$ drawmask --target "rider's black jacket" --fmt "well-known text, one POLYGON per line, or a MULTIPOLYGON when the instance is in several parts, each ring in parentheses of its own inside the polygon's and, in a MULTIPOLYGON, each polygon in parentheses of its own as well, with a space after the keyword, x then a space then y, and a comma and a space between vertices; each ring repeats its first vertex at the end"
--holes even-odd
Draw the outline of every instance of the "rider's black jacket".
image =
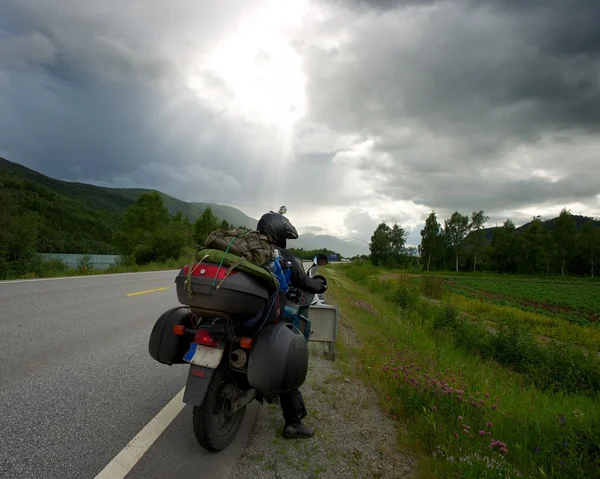
POLYGON ((286 249, 278 247, 281 257, 287 262, 291 262, 292 266, 291 283, 298 288, 304 291, 316 294, 322 294, 326 289, 322 281, 318 279, 312 278, 306 274, 303 267, 298 262, 292 253, 286 249))

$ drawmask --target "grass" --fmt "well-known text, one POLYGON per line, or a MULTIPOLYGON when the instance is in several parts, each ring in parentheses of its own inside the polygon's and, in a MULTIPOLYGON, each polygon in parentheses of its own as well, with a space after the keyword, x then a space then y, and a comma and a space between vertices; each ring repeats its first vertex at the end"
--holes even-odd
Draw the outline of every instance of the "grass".
POLYGON ((580 323, 593 322, 600 319, 600 282, 583 282, 572 279, 564 281, 530 278, 526 279, 491 276, 489 277, 449 277, 445 280, 449 285, 451 292, 462 295, 479 298, 486 301, 504 305, 510 305, 526 311, 536 312, 580 323))
POLYGON ((475 299, 456 294, 446 294, 445 301, 471 316, 476 320, 496 324, 501 317, 509 316, 520 322, 528 324, 536 335, 542 336, 565 342, 582 346, 594 352, 600 351, 600 328, 598 324, 582 325, 565 321, 561 319, 543 314, 527 312, 512 306, 503 306, 486 302, 479 299, 475 299))
POLYGON ((468 478, 533 477, 572 478, 597 477, 600 472, 600 403, 594 376, 598 374, 597 363, 569 345, 563 347, 537 344, 527 324, 504 321, 500 333, 492 334, 483 327, 465 320, 455 305, 438 303, 425 298, 442 294, 440 283, 416 283, 409 277, 400 287, 397 281, 380 281, 373 278, 380 271, 367 264, 323 268, 330 285, 328 292, 340 307, 343 316, 362 341, 355 351, 361 360, 355 364, 356 371, 376 388, 385 411, 404 420, 409 434, 402 441, 402 446, 424 452, 419 468, 421 477, 464 477, 468 478), (564 367, 573 369, 565 373, 564 367))
POLYGON ((485 284, 495 284, 504 280, 523 296, 527 295, 525 287, 519 289, 518 284, 541 285, 547 291, 562 290, 576 298, 586 298, 588 306, 577 311, 589 318, 600 313, 600 308, 592 314, 591 309, 600 296, 600 284, 597 279, 561 277, 539 278, 526 278, 478 273, 477 277, 465 277, 457 274, 437 273, 414 274, 381 270, 368 263, 354 265, 347 271, 348 275, 370 283, 371 291, 382 290, 399 283, 412 283, 424 295, 432 299, 449 303, 468 315, 483 326, 495 328, 506 318, 525 323, 531 328, 532 332, 543 340, 550 339, 584 347, 595 353, 600 352, 600 321, 589 321, 582 316, 568 309, 567 305, 556 303, 557 312, 548 309, 529 307, 514 301, 491 298, 481 294, 471 294, 465 290, 457 289, 457 284, 479 282, 483 293, 485 284))
POLYGON ((105 269, 96 269, 85 264, 85 262, 79 265, 75 268, 71 268, 64 264, 60 259, 40 260, 33 264, 29 273, 13 277, 7 278, 11 280, 61 277, 68 277, 109 274, 174 270, 179 269, 184 265, 189 263, 191 258, 191 255, 185 255, 178 259, 173 259, 163 262, 153 262, 142 265, 132 264, 122 264, 109 267, 105 269))

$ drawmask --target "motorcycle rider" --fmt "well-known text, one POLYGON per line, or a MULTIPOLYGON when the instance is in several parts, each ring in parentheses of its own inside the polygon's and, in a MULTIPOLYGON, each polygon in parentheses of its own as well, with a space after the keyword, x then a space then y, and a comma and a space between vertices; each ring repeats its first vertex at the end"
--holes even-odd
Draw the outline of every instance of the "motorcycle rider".
MULTIPOLYGON (((258 222, 256 230, 267 236, 268 240, 277 248, 284 261, 291 263, 292 267, 290 282, 299 289, 316 294, 322 294, 328 287, 320 279, 312 278, 306 274, 302 265, 297 262, 293 254, 286 249, 286 239, 298 239, 297 230, 283 214, 271 212, 263 215, 258 222)), ((283 437, 288 438, 307 438, 314 436, 314 429, 303 424, 302 420, 307 414, 305 404, 299 388, 289 392, 280 394, 279 398, 285 422, 283 437)))

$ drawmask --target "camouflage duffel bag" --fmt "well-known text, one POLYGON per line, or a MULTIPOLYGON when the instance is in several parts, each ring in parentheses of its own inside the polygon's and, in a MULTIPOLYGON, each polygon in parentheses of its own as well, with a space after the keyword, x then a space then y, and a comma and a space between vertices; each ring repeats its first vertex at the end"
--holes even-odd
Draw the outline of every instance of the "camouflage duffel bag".
POLYGON ((265 236, 256 231, 251 231, 240 229, 235 229, 227 231, 215 231, 210 233, 203 246, 208 249, 215 249, 241 257, 254 264, 259 266, 263 266, 273 259, 273 248, 265 236))

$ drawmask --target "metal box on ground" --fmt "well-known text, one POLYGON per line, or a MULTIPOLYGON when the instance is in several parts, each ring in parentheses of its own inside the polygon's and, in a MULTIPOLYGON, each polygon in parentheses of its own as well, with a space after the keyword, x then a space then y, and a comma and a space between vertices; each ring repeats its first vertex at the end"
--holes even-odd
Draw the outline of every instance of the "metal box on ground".
POLYGON ((334 342, 337 338, 338 309, 337 306, 322 304, 318 304, 312 305, 308 308, 308 319, 311 324, 312 333, 310 337, 310 341, 329 342, 334 342))

